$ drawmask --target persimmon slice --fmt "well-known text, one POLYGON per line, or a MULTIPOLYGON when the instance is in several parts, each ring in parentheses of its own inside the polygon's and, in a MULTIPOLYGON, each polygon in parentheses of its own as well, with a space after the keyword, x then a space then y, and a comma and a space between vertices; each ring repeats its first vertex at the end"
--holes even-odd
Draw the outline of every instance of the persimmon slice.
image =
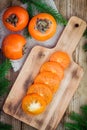
POLYGON ((40 72, 42 72, 47 71, 52 72, 58 75, 59 79, 62 80, 64 76, 64 69, 63 68, 59 63, 55 62, 45 62, 41 67, 40 72))
POLYGON ((35 83, 40 83, 45 84, 49 86, 53 94, 54 93, 57 91, 57 90, 59 86, 60 82, 59 77, 55 74, 51 72, 47 72, 45 71, 43 72, 38 74, 35 79, 34 82, 35 83))
POLYGON ((34 115, 39 114, 45 111, 46 107, 46 103, 42 97, 40 95, 36 94, 32 93, 34 94, 29 94, 24 97, 22 101, 22 108, 25 113, 29 114, 33 114, 34 115))
POLYGON ((30 86, 29 87, 27 93, 27 94, 34 93, 35 93, 43 97, 47 104, 51 102, 52 98, 52 93, 50 89, 47 85, 38 83, 34 84, 30 86))
POLYGON ((68 54, 66 52, 58 51, 56 52, 55 52, 51 55, 50 60, 51 61, 57 62, 65 69, 69 66, 70 62, 70 58, 68 54))

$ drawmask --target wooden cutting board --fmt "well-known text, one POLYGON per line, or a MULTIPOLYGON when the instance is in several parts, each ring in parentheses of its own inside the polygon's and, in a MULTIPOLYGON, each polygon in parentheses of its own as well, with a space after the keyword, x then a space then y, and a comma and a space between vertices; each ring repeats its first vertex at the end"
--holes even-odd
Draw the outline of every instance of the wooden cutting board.
POLYGON ((72 54, 76 47, 79 41, 82 36, 84 31, 86 28, 86 23, 82 20, 81 19, 74 16, 69 20, 69 21, 60 38, 58 42, 54 48, 50 49, 48 49, 44 47, 38 46, 34 47, 27 58, 27 59, 22 68, 12 88, 7 98, 3 107, 4 112, 14 117, 19 120, 24 122, 38 129, 39 130, 55 130, 63 115, 72 97, 78 86, 83 74, 83 69, 73 61, 72 56, 72 54), (36 116, 28 115, 23 112, 21 107, 21 103, 23 98, 26 93, 28 86, 32 84, 35 77, 39 72, 39 70, 42 64, 46 61, 48 61, 50 56, 53 52, 57 51, 59 50, 64 51, 68 53, 71 58, 71 63, 69 67, 65 72, 65 75, 63 80, 62 81, 59 89, 55 95, 52 101, 48 106, 45 112, 41 114, 36 116))

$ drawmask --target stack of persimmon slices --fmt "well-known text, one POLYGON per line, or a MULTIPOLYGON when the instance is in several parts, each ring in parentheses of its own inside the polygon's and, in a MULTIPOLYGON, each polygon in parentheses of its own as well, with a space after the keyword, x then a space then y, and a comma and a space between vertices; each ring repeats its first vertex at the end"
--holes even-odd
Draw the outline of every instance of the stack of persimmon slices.
POLYGON ((57 91, 60 85, 60 83, 64 76, 64 70, 67 69, 70 64, 70 59, 69 55, 65 52, 59 51, 55 52, 50 56, 50 57, 49 61, 46 62, 41 66, 40 71, 34 80, 34 82, 30 87, 29 85, 28 90, 26 96, 23 98, 22 103, 22 109, 23 109, 25 113, 30 114, 36 115, 41 113, 44 112, 47 106, 52 100, 53 96, 57 91))

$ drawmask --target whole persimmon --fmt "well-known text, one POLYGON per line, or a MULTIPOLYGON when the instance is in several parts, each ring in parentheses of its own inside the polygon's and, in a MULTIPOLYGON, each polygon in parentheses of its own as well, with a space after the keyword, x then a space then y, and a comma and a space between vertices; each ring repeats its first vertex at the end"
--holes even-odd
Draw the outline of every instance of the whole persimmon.
POLYGON ((26 43, 26 40, 22 35, 18 34, 9 34, 9 35, 5 37, 2 43, 2 51, 5 56, 10 59, 14 60, 22 58, 23 54, 24 47, 26 43))
POLYGON ((28 29, 31 36, 35 39, 39 41, 43 41, 47 40, 52 37, 55 33, 56 32, 57 24, 53 16, 47 13, 41 13, 36 15, 30 20, 29 24, 28 29))
POLYGON ((3 22, 6 28, 12 31, 19 31, 23 29, 27 26, 29 19, 29 15, 27 11, 27 10, 22 7, 18 6, 14 6, 10 7, 4 12, 3 17, 3 22))

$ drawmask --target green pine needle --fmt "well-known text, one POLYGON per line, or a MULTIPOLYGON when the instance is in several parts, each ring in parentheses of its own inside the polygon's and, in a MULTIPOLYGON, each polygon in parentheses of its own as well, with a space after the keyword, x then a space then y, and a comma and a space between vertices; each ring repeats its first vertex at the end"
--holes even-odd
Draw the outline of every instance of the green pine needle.
MULTIPOLYGON (((56 10, 50 6, 46 5, 48 4, 41 0, 34 1, 36 0, 21 0, 21 1, 24 5, 26 2, 27 6, 27 10, 29 14, 30 19, 35 15, 38 13, 48 13, 52 15, 55 19, 57 23, 65 26, 67 24, 67 20, 64 18, 63 17, 61 14, 56 11, 58 10, 56 10)), ((29 27, 27 27, 24 31, 24 33, 23 33, 26 38, 30 37, 31 39, 31 37, 27 28, 29 27)))
POLYGON ((86 53, 87 49, 87 44, 86 42, 83 46, 83 49, 86 53))
POLYGON ((8 87, 10 84, 9 80, 7 78, 6 80, 6 75, 10 69, 11 68, 11 64, 9 60, 7 59, 2 63, 0 65, 0 96, 4 96, 2 95, 4 94, 8 91, 8 87))
POLYGON ((87 105, 83 105, 85 106, 81 106, 80 109, 83 111, 87 112, 87 105))
POLYGON ((0 122, 0 130, 12 130, 12 126, 8 124, 3 124, 5 123, 0 122))
POLYGON ((83 35, 86 39, 87 37, 87 29, 86 29, 83 35))
POLYGON ((52 15, 55 19, 58 24, 61 24, 65 26, 67 24, 67 20, 59 13, 56 11, 58 10, 56 10, 50 6, 48 5, 46 5, 48 4, 41 0, 35 0, 37 1, 33 0, 21 0, 23 4, 24 3, 27 3, 28 5, 27 9, 29 13, 30 17, 32 17, 35 13, 35 9, 40 13, 48 13, 52 15), (31 7, 33 4, 34 8, 32 9, 31 7))
POLYGON ((67 123, 66 122, 65 127, 69 129, 67 130, 82 130, 78 124, 72 123, 67 123))
POLYGON ((0 81, 0 97, 4 95, 3 94, 7 93, 8 91, 8 86, 10 85, 10 81, 9 80, 5 78, 1 78, 0 81))
POLYGON ((27 0, 21 0, 23 4, 27 3, 29 1, 27 0))
POLYGON ((31 36, 28 30, 28 28, 27 26, 24 30, 23 34, 25 37, 26 38, 31 38, 31 36))
POLYGON ((69 117, 71 120, 78 122, 82 122, 83 120, 81 116, 81 115, 78 114, 74 112, 72 112, 69 117))
POLYGON ((36 8, 38 11, 38 12, 45 13, 43 12, 51 14, 55 19, 57 23, 64 25, 68 24, 67 23, 67 22, 60 13, 56 12, 58 11, 56 10, 50 6, 49 6, 44 2, 43 2, 40 0, 34 1, 36 0, 29 0, 36 8))
POLYGON ((28 4, 27 10, 29 14, 29 18, 31 19, 34 15, 34 8, 31 2, 26 3, 28 4))
POLYGON ((11 64, 9 60, 7 59, 1 64, 0 65, 0 78, 4 77, 7 73, 10 68, 11 68, 11 64))
POLYGON ((85 106, 81 106, 80 108, 84 115, 87 120, 87 105, 83 105, 85 106))
POLYGON ((72 123, 70 122, 65 123, 65 126, 66 130, 87 130, 87 105, 85 105, 81 107, 81 114, 80 114, 73 112, 69 115, 70 120, 71 118, 72 123))

